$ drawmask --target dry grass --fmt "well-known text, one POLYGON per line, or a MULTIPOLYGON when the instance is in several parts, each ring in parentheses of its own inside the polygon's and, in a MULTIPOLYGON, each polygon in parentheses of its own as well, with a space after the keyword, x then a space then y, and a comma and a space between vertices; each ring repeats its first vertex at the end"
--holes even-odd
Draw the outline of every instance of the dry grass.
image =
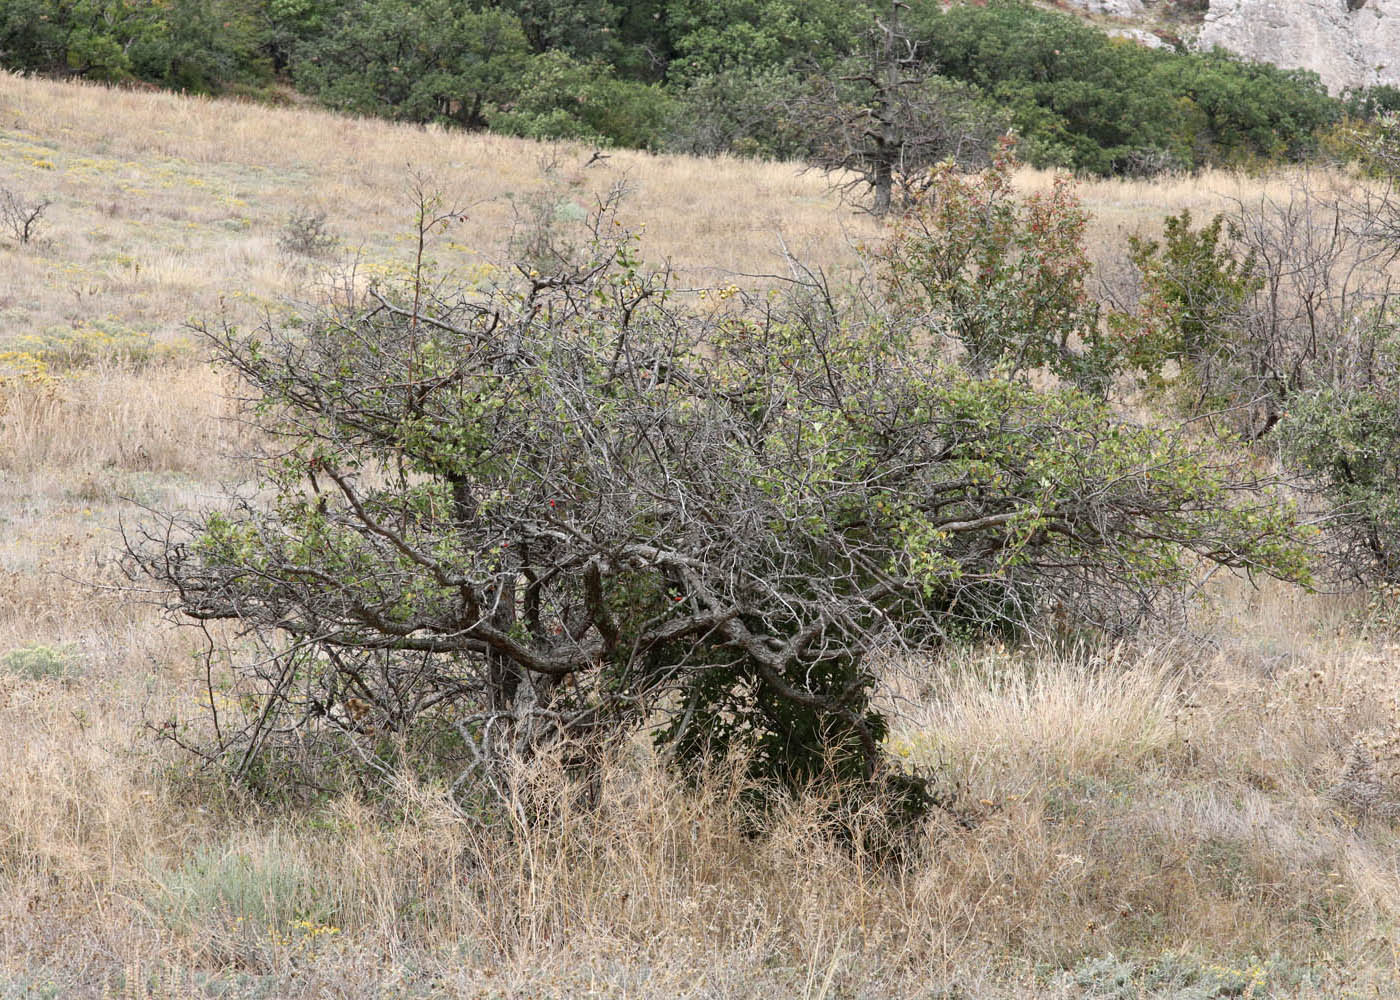
MULTIPOLYGON (((194 643, 133 594, 105 589, 127 501, 191 505, 240 475, 243 442, 225 422, 227 383, 207 367, 185 321, 225 312, 240 324, 310 291, 324 265, 278 251, 278 238, 293 212, 323 209, 343 248, 369 269, 403 266, 407 163, 473 206, 442 255, 469 270, 506 240, 517 204, 547 184, 581 204, 625 176, 629 217, 649 223, 645 248, 696 282, 775 269, 780 242, 837 275, 855 266, 851 243, 877 236, 873 223, 834 204, 820 180, 783 165, 617 154, 585 170, 588 151, 158 94, 0 78, 0 183, 55 200, 36 245, 0 248, 0 996, 1023 997, 1387 996, 1399 987, 1400 852, 1387 804, 1400 793, 1400 650, 1356 631, 1356 602, 1225 583, 1199 605, 1193 635, 1100 657, 987 650, 900 666, 901 718, 891 745, 934 773, 953 803, 921 832, 904 865, 891 868, 824 839, 813 802, 794 806, 770 837, 751 839, 734 822, 723 781, 687 791, 639 748, 609 767, 596 809, 575 808, 558 789, 555 821, 535 828, 484 827, 409 781, 385 805, 345 796, 292 812, 254 803, 151 736, 141 723, 197 714, 194 643), (1340 784, 1350 762, 1365 794, 1348 796, 1340 784)), ((1199 215, 1283 183, 1213 175, 1185 182, 1085 184, 1096 254, 1111 267, 1125 234, 1187 206, 1199 215)), ((521 779, 551 789, 563 779, 547 766, 521 779)))

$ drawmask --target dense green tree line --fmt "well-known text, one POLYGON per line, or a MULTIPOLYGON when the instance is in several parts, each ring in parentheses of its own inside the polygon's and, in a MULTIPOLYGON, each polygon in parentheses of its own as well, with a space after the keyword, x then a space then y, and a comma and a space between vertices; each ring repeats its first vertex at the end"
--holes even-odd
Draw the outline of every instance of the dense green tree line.
MULTIPOLYGON (((1107 35, 1075 18, 1014 0, 951 8, 926 0, 896 9, 877 0, 285 0, 0 0, 0 63, 9 69, 106 81, 138 80, 198 92, 272 93, 273 84, 289 84, 334 108, 402 120, 647 148, 784 157, 805 157, 820 140, 810 106, 818 96, 837 94, 857 108, 871 98, 857 87, 831 87, 859 72, 878 22, 897 16, 922 82, 936 76, 957 83, 961 100, 990 120, 1012 123, 1022 138, 1022 155, 1033 163, 1103 173, 1303 158, 1313 151, 1319 133, 1347 111, 1312 75, 1246 63, 1226 54, 1150 49, 1107 35)), ((1394 93, 1357 95, 1352 113, 1386 109, 1394 93)))

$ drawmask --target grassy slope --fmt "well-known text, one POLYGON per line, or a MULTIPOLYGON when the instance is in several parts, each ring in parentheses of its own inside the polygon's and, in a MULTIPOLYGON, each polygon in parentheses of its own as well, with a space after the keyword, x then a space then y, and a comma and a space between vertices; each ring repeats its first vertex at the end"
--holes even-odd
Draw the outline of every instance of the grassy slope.
MULTIPOLYGON (((911 757, 941 764, 971 823, 933 822, 921 862, 894 878, 825 845, 800 810, 766 843, 743 839, 702 796, 685 796, 642 760, 616 764, 600 811, 522 838, 473 827, 425 791, 407 787, 391 820, 350 799, 328 803, 309 816, 266 812, 191 770, 189 758, 151 740, 140 722, 195 711, 194 637, 169 627, 134 595, 87 585, 108 580, 125 496, 160 504, 194 502, 240 474, 238 432, 220 423, 226 383, 204 365, 183 324, 225 309, 236 323, 314 291, 317 268, 276 248, 289 213, 319 206, 365 275, 405 264, 410 166, 472 207, 439 255, 469 271, 500 246, 552 160, 553 184, 581 204, 623 177, 633 189, 627 214, 649 224, 645 247, 698 284, 775 269, 779 242, 838 275, 855 264, 850 242, 876 235, 871 221, 835 206, 819 179, 784 166, 658 158, 623 151, 585 170, 589 150, 359 122, 316 113, 0 78, 0 186, 53 200, 39 245, 0 249, 0 652, 38 643, 83 675, 68 683, 12 656, 0 671, 0 996, 190 996, 209 983, 227 995, 438 996, 930 996, 1138 996, 1133 988, 1091 994, 1070 975, 1108 987, 1130 958, 1164 982, 1151 996, 1214 996, 1227 988, 1312 997, 1394 994, 1400 870, 1393 827, 1340 808, 1328 794, 1359 734, 1371 734, 1384 773, 1400 727, 1398 650, 1356 634, 1346 602, 1225 583, 1196 612, 1211 642, 1170 637, 1111 663, 990 651, 891 669, 903 718, 896 746, 911 757)), ((1185 206, 1203 216, 1225 196, 1252 197, 1268 186, 1213 176, 1177 184, 1091 184, 1082 191, 1096 218, 1092 244, 1111 278, 1124 234, 1185 206)))

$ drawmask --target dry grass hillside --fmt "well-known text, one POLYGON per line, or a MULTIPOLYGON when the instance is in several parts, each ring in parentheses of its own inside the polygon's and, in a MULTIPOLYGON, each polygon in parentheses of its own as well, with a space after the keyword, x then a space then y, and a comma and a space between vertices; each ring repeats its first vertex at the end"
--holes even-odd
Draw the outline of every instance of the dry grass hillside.
MULTIPOLYGON (((1191 632, 1116 651, 1041 653, 986 649, 892 667, 896 752, 939 769, 959 808, 932 819, 911 862, 894 872, 822 839, 814 802, 794 807, 769 837, 750 839, 727 818, 723 787, 679 788, 642 750, 609 766, 599 807, 529 830, 481 827, 407 780, 388 804, 346 796, 294 811, 254 801, 152 736, 142 721, 198 713, 197 636, 168 624, 137 594, 112 587, 120 524, 138 504, 193 505, 241 476, 239 429, 223 421, 229 384, 206 364, 186 322, 223 313, 242 325, 313 294, 324 272, 353 257, 363 275, 403 268, 409 255, 411 173, 470 207, 438 255, 467 275, 502 247, 548 185, 582 205, 621 179, 631 188, 625 216, 648 225, 644 248, 697 286, 775 270, 782 246, 838 275, 856 266, 853 243, 878 237, 873 222, 836 205, 819 178, 782 165, 653 157, 624 151, 586 167, 591 150, 350 120, 325 114, 0 77, 0 187, 50 202, 36 241, 20 246, 0 232, 0 997, 530 997, 1320 998, 1400 996, 1400 648, 1365 623, 1361 599, 1218 581, 1195 606, 1191 632), (289 218, 322 210, 333 241, 316 258, 286 248, 289 218)), ((1090 245, 1111 276, 1125 235, 1185 206, 1206 215, 1216 203, 1279 183, 1210 175, 1176 183, 1089 183, 1081 192, 1096 219, 1090 245)))

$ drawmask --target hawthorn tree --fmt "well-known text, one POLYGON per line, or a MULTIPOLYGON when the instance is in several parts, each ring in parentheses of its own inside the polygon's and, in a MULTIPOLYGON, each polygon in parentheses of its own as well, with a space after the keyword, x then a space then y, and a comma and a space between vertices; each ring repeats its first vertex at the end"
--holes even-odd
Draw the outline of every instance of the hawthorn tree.
POLYGON ((947 158, 964 167, 980 167, 990 159, 998 138, 1009 129, 1009 119, 979 97, 973 88, 938 77, 919 51, 919 44, 902 27, 902 12, 908 5, 895 0, 884 15, 874 18, 862 51, 831 73, 821 73, 809 80, 809 89, 796 103, 795 115, 811 138, 810 161, 831 178, 844 196, 865 188, 871 196, 870 213, 882 217, 895 208, 909 208, 928 184, 927 170, 947 158))
MULTIPOLYGON (((1107 627, 1129 623, 1163 590, 1190 579, 1200 560, 1297 579, 1307 573, 1290 513, 1186 436, 1137 426, 1075 386, 1047 387, 947 364, 900 311, 838 295, 810 274, 785 291, 749 296, 731 287, 694 299, 639 259, 636 240, 603 203, 586 252, 506 272, 484 290, 436 284, 421 272, 405 287, 378 286, 289 329, 270 324, 250 336, 221 325, 204 329, 216 356, 247 385, 250 415, 276 444, 253 485, 214 511, 163 515, 129 544, 138 567, 164 587, 170 610, 186 620, 236 622, 236 635, 210 630, 234 677, 209 695, 214 739, 202 752, 247 774, 297 753, 341 753, 388 770, 394 754, 456 768, 459 788, 497 781, 508 763, 546 747, 649 727, 679 762, 742 750, 756 776, 796 789, 824 774, 859 784, 889 780, 868 657, 879 648, 924 649, 986 631, 1032 625, 1045 610, 1107 627)), ((424 235, 453 219, 421 212, 424 235)), ((166 730, 188 740, 178 719, 166 730)))

